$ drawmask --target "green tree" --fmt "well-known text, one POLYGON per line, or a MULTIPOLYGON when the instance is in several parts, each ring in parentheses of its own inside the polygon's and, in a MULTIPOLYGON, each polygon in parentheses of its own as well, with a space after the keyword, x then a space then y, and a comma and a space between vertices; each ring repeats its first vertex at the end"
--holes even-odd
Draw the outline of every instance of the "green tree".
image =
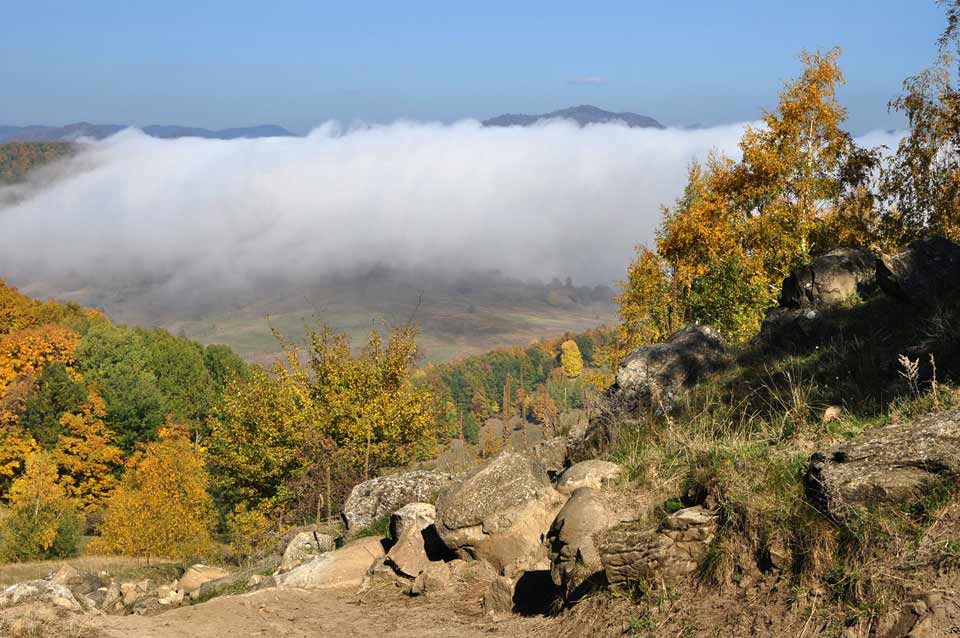
POLYGON ((45 366, 37 381, 36 392, 26 399, 24 412, 20 418, 20 423, 32 433, 36 441, 45 449, 50 450, 56 445, 59 435, 64 431, 59 421, 64 414, 78 410, 87 401, 87 390, 82 382, 72 377, 63 363, 57 362, 45 366))

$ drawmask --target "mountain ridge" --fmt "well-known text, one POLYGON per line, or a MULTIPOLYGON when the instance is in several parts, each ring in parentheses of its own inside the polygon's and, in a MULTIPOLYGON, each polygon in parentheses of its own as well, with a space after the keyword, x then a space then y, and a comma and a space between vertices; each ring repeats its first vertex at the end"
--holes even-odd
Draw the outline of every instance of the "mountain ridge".
MULTIPOLYGON (((22 142, 45 142, 74 141, 81 138, 103 139, 131 127, 127 125, 111 124, 94 124, 87 122, 77 122, 61 126, 36 125, 20 126, 0 126, 0 143, 17 141, 22 142)), ((194 137, 210 139, 228 139, 274 137, 293 137, 293 133, 278 125, 267 124, 244 127, 236 127, 217 130, 177 125, 151 125, 139 128, 146 134, 152 137, 167 139, 186 137, 194 137)))
POLYGON ((621 122, 632 128, 653 128, 662 129, 666 128, 662 123, 651 117, 630 112, 611 112, 592 105, 580 105, 537 115, 523 114, 504 114, 481 121, 484 127, 530 126, 542 121, 556 119, 563 119, 575 121, 578 125, 583 126, 594 124, 621 122))

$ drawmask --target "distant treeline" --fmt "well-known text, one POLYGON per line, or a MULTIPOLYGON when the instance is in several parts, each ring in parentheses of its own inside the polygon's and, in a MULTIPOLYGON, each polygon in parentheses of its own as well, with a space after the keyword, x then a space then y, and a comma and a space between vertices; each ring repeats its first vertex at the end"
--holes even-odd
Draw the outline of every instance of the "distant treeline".
POLYGON ((566 378, 561 372, 560 345, 569 340, 576 343, 586 368, 601 368, 603 350, 614 342, 616 331, 605 327, 599 327, 580 334, 567 334, 555 339, 538 341, 525 347, 502 348, 485 354, 467 357, 450 363, 431 366, 419 372, 414 382, 428 388, 438 405, 438 418, 446 420, 451 431, 461 430, 468 440, 476 442, 480 425, 486 418, 504 413, 504 400, 509 401, 513 414, 533 412, 534 397, 545 389, 560 410, 578 407, 582 401, 584 384, 590 384, 591 374, 576 379, 566 378))

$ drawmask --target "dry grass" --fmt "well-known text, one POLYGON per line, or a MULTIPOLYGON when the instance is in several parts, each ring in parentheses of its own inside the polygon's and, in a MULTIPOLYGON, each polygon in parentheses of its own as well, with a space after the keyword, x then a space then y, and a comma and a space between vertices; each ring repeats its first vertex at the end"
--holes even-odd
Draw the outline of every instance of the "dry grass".
POLYGON ((41 579, 66 563, 83 573, 96 573, 103 571, 118 579, 133 579, 150 577, 172 580, 181 566, 178 562, 154 559, 148 564, 144 559, 109 556, 87 556, 64 560, 54 560, 19 563, 0 564, 0 586, 6 586, 19 582, 41 579))

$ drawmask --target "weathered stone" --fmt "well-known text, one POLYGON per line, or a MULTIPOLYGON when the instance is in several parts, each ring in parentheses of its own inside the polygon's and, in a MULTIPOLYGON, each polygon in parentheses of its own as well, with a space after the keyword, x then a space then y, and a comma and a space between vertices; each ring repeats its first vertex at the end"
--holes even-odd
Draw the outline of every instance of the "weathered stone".
POLYGON ((611 396, 619 409, 633 410, 643 408, 666 410, 671 406, 682 388, 695 384, 727 364, 726 345, 719 333, 710 326, 691 325, 673 334, 665 342, 639 348, 627 356, 616 372, 616 382, 611 392, 611 396))
POLYGON ((553 437, 539 442, 526 451, 526 455, 532 458, 541 464, 552 479, 558 476, 565 470, 568 452, 568 437, 553 437))
POLYGON ((329 589, 336 588, 357 587, 362 583, 371 565, 378 559, 384 557, 384 552, 381 539, 374 537, 365 537, 352 542, 337 550, 323 554, 276 578, 278 588, 329 589))
POLYGON ((408 503, 431 501, 432 497, 456 477, 444 472, 425 470, 417 470, 411 472, 374 478, 357 485, 352 489, 341 511, 341 517, 348 531, 352 533, 367 527, 382 517, 389 515, 408 503))
POLYGON ((149 579, 135 582, 125 582, 120 584, 120 591, 122 595, 122 602, 123 606, 128 607, 132 606, 136 601, 150 590, 151 584, 149 579))
POLYGON ((45 580, 34 580, 7 586, 0 594, 0 608, 6 607, 25 602, 34 601, 42 602, 65 610, 77 612, 83 611, 83 607, 66 585, 45 580))
POLYGON ((392 539, 400 539, 404 532, 408 528, 415 528, 418 530, 422 530, 435 522, 436 518, 436 510, 435 506, 429 503, 420 503, 418 502, 405 505, 391 515, 390 528, 390 534, 392 539))
POLYGON ((123 606, 123 596, 120 585, 117 581, 111 581, 109 585, 106 589, 102 600, 99 605, 100 609, 108 613, 119 611, 123 606))
POLYGON ((400 574, 414 579, 430 562, 425 547, 423 531, 415 526, 408 526, 394 545, 387 554, 387 562, 395 568, 400 574))
POLYGON ((955 289, 957 280, 960 279, 960 246, 946 238, 913 241, 903 252, 892 255, 882 255, 877 262, 877 280, 881 288, 892 297, 911 303, 928 306, 932 306, 948 292, 955 289))
POLYGON ((482 607, 485 612, 489 614, 495 614, 508 613, 512 611, 514 606, 513 598, 514 588, 514 581, 503 576, 499 576, 490 582, 483 594, 482 601, 482 607))
POLYGON ((194 595, 198 598, 210 598, 226 591, 234 589, 239 585, 247 582, 256 575, 275 571, 280 561, 279 557, 273 555, 260 560, 246 568, 232 572, 223 577, 203 583, 194 595))
POLYGON ((289 571, 310 559, 318 555, 335 549, 335 539, 331 536, 313 531, 303 531, 296 534, 285 549, 277 573, 283 573, 289 571))
POLYGON ((486 466, 459 484, 442 493, 438 502, 436 528, 443 542, 461 557, 487 560, 501 573, 512 574, 549 564, 542 541, 563 502, 563 497, 553 488, 543 467, 535 460, 517 453, 503 453, 486 466))
POLYGON ((831 423, 840 420, 843 414, 843 409, 839 406, 833 405, 826 408, 823 413, 822 418, 822 423, 831 423))
POLYGON ((666 585, 677 584, 697 569, 715 534, 718 523, 718 515, 698 506, 679 511, 668 517, 656 528, 647 527, 640 521, 632 521, 620 524, 597 536, 595 540, 608 583, 614 585, 641 582, 662 583, 666 585))
POLYGON ((811 494, 831 516, 841 520, 855 509, 886 504, 909 506, 921 502, 933 487, 943 481, 954 482, 960 475, 960 411, 948 411, 924 416, 909 423, 885 426, 831 449, 814 453, 809 462, 806 479, 811 494))
POLYGON ((779 302, 782 308, 820 308, 838 305, 856 296, 866 298, 876 291, 876 257, 869 249, 859 248, 839 248, 815 258, 809 263, 794 269, 783 282, 779 302))
POLYGON ((578 597, 584 589, 600 581, 598 577, 603 571, 603 565, 593 540, 593 535, 634 517, 634 512, 623 503, 590 487, 582 487, 576 490, 557 515, 547 536, 551 566, 551 579, 564 597, 568 599, 578 597))
POLYGON ((48 578, 52 583, 70 586, 82 583, 84 578, 76 569, 68 564, 62 564, 57 570, 50 574, 48 578))
POLYGON ((204 583, 222 578, 230 574, 225 570, 215 566, 210 566, 202 564, 195 564, 188 568, 180 579, 178 584, 179 588, 188 594, 191 594, 199 589, 204 583))
POLYGON ((580 462, 566 469, 557 481, 557 490, 562 494, 569 496, 582 487, 588 487, 596 489, 603 489, 620 478, 623 474, 623 469, 620 465, 607 461, 593 459, 580 462))
POLYGON ((449 586, 452 578, 451 568, 447 563, 441 562, 434 562, 428 564, 418 575, 411 586, 410 591, 410 595, 421 595, 434 593, 446 590, 449 586))

